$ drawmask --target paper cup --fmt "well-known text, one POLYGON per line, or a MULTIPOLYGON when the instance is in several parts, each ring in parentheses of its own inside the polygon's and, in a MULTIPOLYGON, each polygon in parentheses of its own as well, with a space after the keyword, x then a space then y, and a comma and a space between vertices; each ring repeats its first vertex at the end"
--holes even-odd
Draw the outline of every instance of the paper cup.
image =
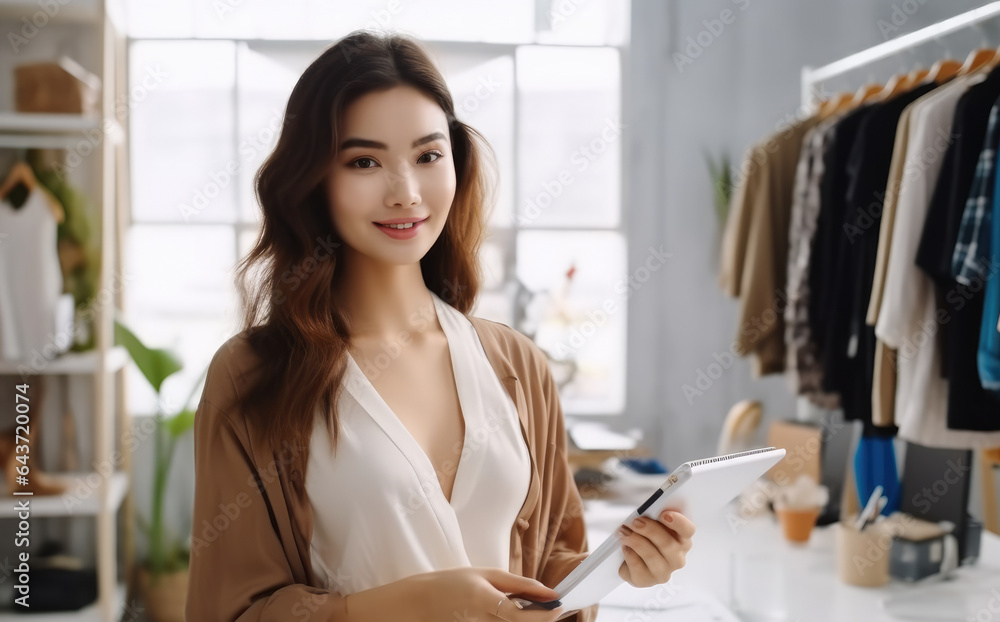
POLYGON ((836 562, 838 576, 843 582, 852 585, 866 587, 877 587, 885 584, 890 580, 889 569, 893 536, 882 522, 871 523, 860 533, 854 526, 855 517, 851 517, 846 524, 842 521, 836 525, 836 562))

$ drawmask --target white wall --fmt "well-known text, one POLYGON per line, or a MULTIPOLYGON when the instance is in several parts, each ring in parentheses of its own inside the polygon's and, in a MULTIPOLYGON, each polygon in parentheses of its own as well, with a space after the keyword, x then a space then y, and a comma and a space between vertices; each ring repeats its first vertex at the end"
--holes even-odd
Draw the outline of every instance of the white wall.
MULTIPOLYGON (((625 162, 627 225, 630 238, 630 273, 645 261, 650 246, 661 246, 674 256, 630 299, 629 308, 627 417, 609 422, 614 428, 642 427, 660 458, 672 465, 714 452, 723 416, 736 401, 748 398, 763 400, 768 418, 792 417, 796 407, 782 376, 752 379, 749 360, 737 361, 702 394, 689 401, 682 390, 720 356, 724 361, 736 330, 737 302, 724 296, 716 284, 718 245, 711 184, 702 153, 729 154, 737 166, 746 147, 777 129, 782 119, 800 107, 800 67, 822 65, 885 40, 884 31, 891 39, 985 3, 972 1, 932 2, 925 0, 840 0, 833 2, 790 0, 634 0, 626 95, 627 124, 625 162), (693 62, 678 66, 673 53, 688 54, 693 62), (710 42, 701 49, 690 47, 702 31, 701 40, 710 42)), ((939 44, 931 44, 828 85, 832 91, 854 89, 871 79, 884 80, 901 69, 931 64, 947 52, 962 57, 985 40, 1000 45, 995 19, 987 28, 956 33, 939 44)))

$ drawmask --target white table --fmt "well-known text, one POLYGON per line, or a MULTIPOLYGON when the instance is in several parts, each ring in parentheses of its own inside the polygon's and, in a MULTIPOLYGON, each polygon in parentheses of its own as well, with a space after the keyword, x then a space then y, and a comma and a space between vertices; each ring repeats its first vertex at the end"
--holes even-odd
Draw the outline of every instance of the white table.
MULTIPOLYGON (((984 531, 978 564, 958 568, 955 580, 917 586, 894 580, 879 588, 862 588, 845 584, 835 575, 834 526, 817 527, 806 545, 795 545, 784 540, 777 520, 766 514, 734 528, 721 519, 717 524, 699 524, 685 567, 675 573, 667 585, 637 590, 626 584, 601 601, 599 622, 634 621, 662 622, 685 621, 785 620, 789 622, 875 622, 914 619, 963 622, 967 620, 1000 621, 1000 537, 984 531), (895 596, 911 611, 897 615, 885 609, 882 600, 895 596), (636 611, 636 604, 652 602, 636 611)), ((585 506, 589 545, 592 551, 638 503, 587 499, 585 506)))

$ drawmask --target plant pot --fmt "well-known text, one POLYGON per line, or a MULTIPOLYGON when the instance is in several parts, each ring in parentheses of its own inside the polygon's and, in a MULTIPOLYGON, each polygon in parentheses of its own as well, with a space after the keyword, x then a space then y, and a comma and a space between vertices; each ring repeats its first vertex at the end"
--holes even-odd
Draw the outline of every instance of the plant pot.
POLYGON ((788 541, 796 543, 804 543, 808 542, 811 532, 818 518, 821 508, 777 508, 776 512, 782 525, 784 536, 788 541))
POLYGON ((139 568, 139 587, 145 606, 145 612, 149 622, 185 622, 185 609, 188 586, 188 569, 162 574, 154 578, 146 568, 139 568))

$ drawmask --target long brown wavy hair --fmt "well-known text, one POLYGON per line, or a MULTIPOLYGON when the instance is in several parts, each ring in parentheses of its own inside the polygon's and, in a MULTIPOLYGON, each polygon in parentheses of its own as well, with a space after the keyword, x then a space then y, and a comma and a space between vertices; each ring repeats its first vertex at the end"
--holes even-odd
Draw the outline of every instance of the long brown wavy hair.
POLYGON ((442 233, 419 263, 425 286, 465 315, 472 308, 481 282, 478 253, 485 234, 486 218, 495 198, 495 155, 482 134, 457 119, 447 83, 421 43, 405 35, 355 31, 329 47, 304 71, 290 94, 277 144, 254 176, 255 192, 262 211, 262 225, 253 248, 237 265, 236 282, 243 307, 243 332, 262 363, 258 383, 240 397, 240 406, 252 429, 275 448, 292 446, 291 473, 296 485, 302 485, 317 408, 321 407, 334 447, 340 434, 336 406, 346 368, 346 352, 350 337, 349 322, 333 290, 339 271, 350 270, 339 247, 344 244, 335 231, 323 183, 335 158, 341 119, 348 106, 364 94, 403 85, 414 87, 437 102, 447 117, 457 179, 456 195, 442 233))

